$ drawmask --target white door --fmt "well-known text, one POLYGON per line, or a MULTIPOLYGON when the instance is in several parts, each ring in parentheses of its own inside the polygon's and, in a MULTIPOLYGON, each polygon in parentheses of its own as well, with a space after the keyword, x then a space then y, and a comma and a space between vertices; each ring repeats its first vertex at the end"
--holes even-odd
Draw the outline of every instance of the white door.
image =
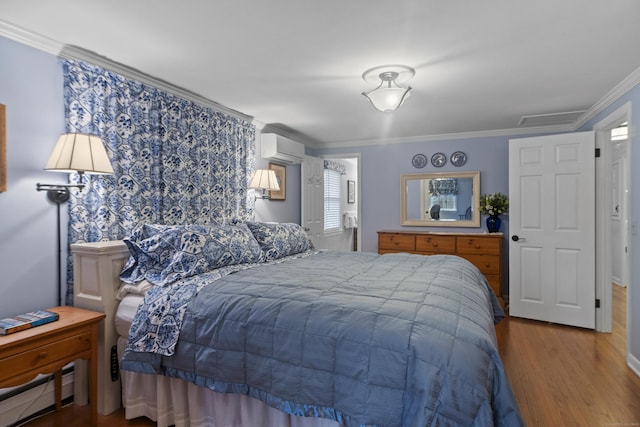
POLYGON ((520 317, 595 329, 595 140, 593 131, 577 133, 509 140, 509 227, 511 235, 509 242, 509 307, 510 315, 520 317))
POLYGON ((301 168, 301 208, 302 224, 309 235, 316 249, 323 248, 324 218, 324 160, 316 157, 305 156, 301 168))

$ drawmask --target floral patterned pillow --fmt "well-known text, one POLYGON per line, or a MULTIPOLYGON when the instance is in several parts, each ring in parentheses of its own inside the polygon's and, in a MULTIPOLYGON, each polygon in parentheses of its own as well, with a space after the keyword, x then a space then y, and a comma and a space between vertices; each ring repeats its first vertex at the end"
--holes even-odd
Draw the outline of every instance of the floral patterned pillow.
POLYGON ((245 223, 235 225, 185 225, 165 226, 143 225, 135 229, 130 237, 123 240, 130 250, 130 257, 119 277, 125 282, 132 283, 145 279, 156 285, 163 286, 178 280, 207 272, 225 266, 246 263, 254 263, 260 260, 261 248, 245 223))
POLYGON ((138 251, 136 247, 132 247, 131 244, 144 241, 158 234, 164 232, 173 226, 158 224, 141 224, 134 228, 130 236, 123 240, 129 248, 130 256, 123 269, 120 276, 121 280, 128 283, 136 283, 144 279, 145 265, 149 262, 143 251, 138 251))
POLYGON ((300 225, 293 223, 275 223, 253 222, 247 222, 247 225, 262 249, 262 261, 269 261, 278 259, 283 257, 300 253, 313 249, 313 244, 305 231, 300 225))

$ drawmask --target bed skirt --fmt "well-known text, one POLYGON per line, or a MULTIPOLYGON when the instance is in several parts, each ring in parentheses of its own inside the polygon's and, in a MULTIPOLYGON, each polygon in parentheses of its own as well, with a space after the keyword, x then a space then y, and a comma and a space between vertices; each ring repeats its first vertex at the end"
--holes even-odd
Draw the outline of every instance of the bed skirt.
MULTIPOLYGON (((125 408, 125 415, 128 420, 144 416, 156 422, 158 427, 200 427, 244 427, 267 426, 290 427, 341 427, 338 423, 332 420, 289 415, 271 407, 259 400, 243 395, 215 392, 180 379, 121 370, 123 404, 125 408)), ((122 348, 123 341, 121 337, 118 347, 122 348)))

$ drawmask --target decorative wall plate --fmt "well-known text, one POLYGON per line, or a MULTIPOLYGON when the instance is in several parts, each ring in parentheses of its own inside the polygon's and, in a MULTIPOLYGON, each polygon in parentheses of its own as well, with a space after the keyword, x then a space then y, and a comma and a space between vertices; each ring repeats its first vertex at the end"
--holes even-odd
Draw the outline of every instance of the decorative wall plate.
POLYGON ((412 163, 415 168, 423 168, 427 163, 427 157, 423 154, 415 154, 412 159, 412 163))
POLYGON ((466 154, 461 151, 457 151, 452 154, 450 159, 453 166, 459 167, 465 164, 467 160, 466 154))
POLYGON ((435 167, 441 167, 445 165, 447 160, 447 157, 442 153, 435 153, 431 158, 431 164, 435 167))

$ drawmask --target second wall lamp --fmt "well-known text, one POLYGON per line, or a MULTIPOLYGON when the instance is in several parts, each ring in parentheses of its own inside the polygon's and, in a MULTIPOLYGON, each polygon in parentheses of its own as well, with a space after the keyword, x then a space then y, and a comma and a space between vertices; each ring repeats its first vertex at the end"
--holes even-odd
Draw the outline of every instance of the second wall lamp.
POLYGON ((267 193, 267 191, 279 191, 280 187, 278 183, 277 176, 273 170, 265 169, 257 169, 254 174, 250 182, 249 187, 251 189, 261 190, 261 195, 256 194, 256 199, 260 198, 263 199, 269 199, 270 197, 267 193))

